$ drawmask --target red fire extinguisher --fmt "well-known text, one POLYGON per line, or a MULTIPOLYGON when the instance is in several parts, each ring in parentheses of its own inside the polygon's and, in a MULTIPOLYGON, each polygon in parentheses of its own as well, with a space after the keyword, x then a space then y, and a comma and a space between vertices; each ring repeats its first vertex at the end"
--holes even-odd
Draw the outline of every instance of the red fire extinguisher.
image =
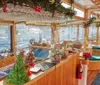
POLYGON ((78 79, 82 79, 83 67, 82 61, 81 60, 77 66, 77 70, 76 73, 77 71, 76 76, 78 79))

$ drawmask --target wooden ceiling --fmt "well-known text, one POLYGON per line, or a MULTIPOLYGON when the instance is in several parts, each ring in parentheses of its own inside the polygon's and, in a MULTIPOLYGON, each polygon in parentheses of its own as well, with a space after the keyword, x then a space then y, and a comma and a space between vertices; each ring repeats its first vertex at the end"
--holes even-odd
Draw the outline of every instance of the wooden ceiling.
POLYGON ((75 0, 75 2, 76 2, 82 6, 88 9, 90 13, 91 12, 93 14, 100 16, 100 7, 99 3, 100 5, 100 0, 75 0))

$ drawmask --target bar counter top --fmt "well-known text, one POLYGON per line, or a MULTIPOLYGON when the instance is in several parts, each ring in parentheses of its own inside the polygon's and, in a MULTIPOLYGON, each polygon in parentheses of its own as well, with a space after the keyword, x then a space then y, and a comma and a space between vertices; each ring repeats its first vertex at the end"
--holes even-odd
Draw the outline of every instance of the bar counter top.
MULTIPOLYGON (((61 60, 60 63, 59 63, 54 66, 50 68, 45 71, 40 71, 37 73, 33 73, 30 77, 30 81, 24 84, 25 85, 77 85, 76 82, 77 84, 76 75, 76 65, 78 60, 79 54, 80 53, 74 53, 76 54, 72 54, 67 57, 66 58, 61 60), (59 81, 59 82, 56 81, 60 80, 59 81), (57 84, 58 83, 60 84, 57 84), (71 83, 73 84, 70 84, 71 83)), ((3 84, 4 80, 1 80, 0 83, 0 85, 5 85, 3 84)), ((44 62, 51 62, 51 60, 49 59, 44 62)))

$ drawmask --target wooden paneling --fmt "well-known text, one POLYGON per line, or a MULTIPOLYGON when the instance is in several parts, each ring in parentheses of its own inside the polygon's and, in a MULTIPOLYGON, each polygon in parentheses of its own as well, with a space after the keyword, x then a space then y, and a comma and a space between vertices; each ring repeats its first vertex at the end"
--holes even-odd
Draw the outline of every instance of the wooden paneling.
POLYGON ((15 57, 13 55, 12 57, 8 57, 1 59, 0 60, 0 67, 6 66, 15 62, 15 57))
POLYGON ((79 54, 77 53, 78 54, 73 54, 69 56, 65 59, 60 62, 62 63, 60 63, 46 71, 46 72, 34 79, 30 81, 23 85, 77 85, 76 72, 76 65, 78 61, 79 54))
POLYGON ((11 39, 12 44, 13 52, 14 50, 14 55, 16 55, 16 40, 15 33, 16 35, 15 31, 16 27, 15 21, 11 27, 12 31, 11 36, 12 34, 12 41, 11 39))
POLYGON ((56 85, 55 79, 56 81, 56 76, 55 71, 56 73, 55 68, 54 66, 53 68, 51 68, 48 70, 43 74, 34 79, 29 82, 28 82, 25 84, 23 85, 35 85, 33 84, 40 85, 56 85))
POLYGON ((89 70, 100 70, 100 60, 94 60, 96 61, 90 60, 89 61, 89 67, 88 65, 89 70))
POLYGON ((87 77, 88 81, 87 79, 87 85, 91 85, 92 83, 99 71, 98 70, 94 71, 93 70, 89 70, 88 73, 88 79, 87 77))
POLYGON ((63 85, 63 63, 59 63, 61 64, 56 65, 56 85, 63 85))

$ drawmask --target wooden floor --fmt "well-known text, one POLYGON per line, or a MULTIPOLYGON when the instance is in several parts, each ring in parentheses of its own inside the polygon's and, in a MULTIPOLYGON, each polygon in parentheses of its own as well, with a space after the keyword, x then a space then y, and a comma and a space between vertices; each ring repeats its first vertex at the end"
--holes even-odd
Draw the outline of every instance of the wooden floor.
POLYGON ((92 71, 88 71, 88 79, 87 77, 88 81, 87 79, 87 85, 91 85, 96 76, 99 72, 100 71, 96 71, 92 70, 94 71, 90 70, 92 71))

